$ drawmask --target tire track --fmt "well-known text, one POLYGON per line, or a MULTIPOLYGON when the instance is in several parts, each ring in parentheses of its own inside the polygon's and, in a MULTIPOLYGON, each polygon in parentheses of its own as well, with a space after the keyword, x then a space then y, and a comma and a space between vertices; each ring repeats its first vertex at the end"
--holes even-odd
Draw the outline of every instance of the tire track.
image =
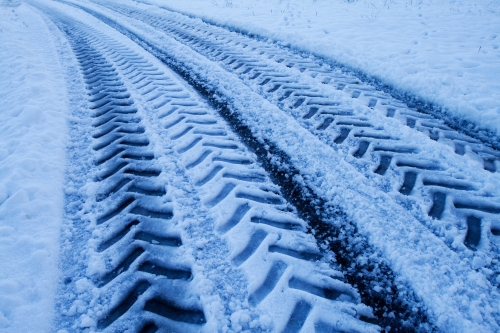
MULTIPOLYGON (((215 218, 216 229, 234 249, 231 254, 233 265, 244 270, 249 281, 250 294, 247 299, 252 307, 267 308, 276 320, 276 331, 298 331, 303 327, 319 325, 315 318, 321 318, 320 324, 335 327, 338 319, 359 332, 374 329, 361 322, 351 319, 341 313, 363 313, 363 307, 354 310, 351 304, 357 304, 360 300, 356 290, 338 279, 342 277, 342 273, 332 270, 329 276, 323 274, 314 262, 322 258, 313 238, 303 234, 307 225, 293 214, 282 212, 290 209, 280 194, 279 188, 269 182, 264 171, 256 165, 255 160, 238 141, 236 137, 230 134, 205 106, 195 101, 187 91, 178 87, 171 87, 157 99, 157 85, 166 85, 156 78, 155 71, 145 72, 135 64, 127 68, 125 62, 121 67, 124 76, 129 79, 156 116, 151 123, 162 124, 156 129, 159 133, 164 132, 172 141, 172 146, 177 152, 190 177, 199 188, 201 199, 215 218), (296 307, 308 308, 305 315, 298 321, 294 313, 296 307), (312 271, 322 276, 304 281, 303 273, 312 271), (286 303, 279 312, 273 309, 276 303, 286 303), (303 251, 294 251, 289 248, 293 244, 297 244, 303 251)), ((120 64, 126 59, 129 65, 132 56, 118 52, 112 59, 120 64)), ((99 46, 111 45, 111 41, 99 46)))
MULTIPOLYGON (((184 245, 175 226, 168 225, 176 215, 174 208, 182 206, 182 199, 170 196, 165 189, 165 174, 158 159, 151 146, 151 134, 171 149, 167 160, 176 161, 183 169, 183 176, 196 186, 195 201, 199 198, 203 208, 191 207, 197 219, 213 220, 216 233, 229 245, 232 270, 243 272, 248 281, 247 300, 251 308, 260 313, 272 313, 272 330, 290 332, 319 329, 364 332, 377 332, 378 327, 358 319, 371 316, 371 309, 362 304, 358 290, 345 282, 341 269, 332 262, 332 251, 320 250, 313 236, 306 233, 309 224, 299 217, 294 207, 283 198, 280 190, 257 163, 255 157, 213 110, 191 92, 174 81, 143 57, 120 43, 83 24, 59 14, 52 14, 54 21, 66 35, 81 66, 81 70, 87 85, 94 129, 92 134, 94 143, 97 190, 95 194, 95 227, 101 234, 96 249, 96 256, 106 263, 106 272, 96 276, 94 281, 99 290, 96 301, 101 302, 113 295, 111 304, 97 320, 96 329, 115 331, 133 324, 135 331, 176 330, 203 330, 208 310, 203 307, 192 284, 194 273, 185 256, 178 252, 184 245), (139 106, 146 111, 144 120, 138 110, 139 106), (158 230, 168 231, 158 235, 158 230)), ((235 310, 226 308, 228 317, 235 310)))
MULTIPOLYGON (((304 226, 287 218, 270 219, 257 217, 251 208, 256 204, 279 205, 276 209, 268 211, 263 206, 258 210, 264 210, 264 214, 277 214, 284 201, 276 196, 280 189, 275 186, 261 188, 263 175, 249 170, 243 173, 227 172, 224 162, 242 169, 252 165, 252 159, 233 156, 219 156, 215 149, 233 153, 243 148, 224 139, 225 133, 217 128, 215 120, 208 117, 206 111, 199 109, 199 105, 188 100, 182 102, 168 97, 162 101, 162 97, 155 98, 155 79, 153 71, 142 75, 126 63, 127 56, 115 51, 119 46, 111 40, 101 41, 96 40, 100 47, 124 67, 123 72, 142 93, 144 104, 150 104, 151 114, 158 114, 158 118, 151 121, 152 124, 161 124, 157 131, 174 130, 165 134, 175 142, 181 142, 180 147, 174 148, 182 155, 193 152, 193 157, 183 161, 186 169, 196 175, 193 181, 210 194, 204 200, 217 217, 216 221, 217 231, 222 235, 239 229, 242 220, 249 224, 246 240, 241 240, 241 236, 234 236, 239 246, 232 263, 244 269, 246 261, 252 259, 263 247, 254 245, 269 242, 269 232, 254 231, 256 226, 282 229, 278 239, 284 231, 305 231, 304 226), (259 183, 259 189, 241 191, 241 185, 235 184, 234 179, 249 183, 259 183), (224 201, 234 202, 235 199, 246 199, 248 203, 231 206, 224 201), (211 187, 213 179, 222 179, 225 185, 211 187), (207 165, 211 159, 218 163, 207 165), (205 130, 196 126, 208 126, 205 130)), ((318 240, 333 252, 343 268, 348 282, 357 285, 361 292, 363 302, 373 307, 378 318, 374 322, 396 330, 419 326, 429 328, 425 315, 412 295, 404 286, 396 287, 391 270, 382 262, 374 259, 369 264, 358 262, 357 257, 361 255, 373 257, 374 253, 356 232, 355 228, 333 209, 316 196, 301 183, 289 182, 298 174, 290 164, 282 169, 265 158, 268 152, 264 144, 258 142, 244 126, 225 109, 219 111, 248 146, 256 152, 259 160, 284 192, 287 199, 297 207, 300 217, 308 221, 315 230, 318 240), (339 230, 330 226, 322 220, 337 220, 345 226, 339 230), (353 236, 357 241, 356 245, 349 243, 353 236)), ((328 299, 338 297, 330 287, 319 288, 303 277, 299 278, 288 276, 287 271, 291 264, 283 259, 267 265, 261 277, 264 281, 256 282, 249 298, 250 304, 258 306, 266 303, 266 298, 271 297, 283 279, 289 281, 289 290, 297 290, 328 299)), ((310 249, 302 253, 280 245, 268 245, 268 253, 285 255, 287 259, 316 259, 322 257, 310 249)), ((313 307, 310 316, 305 318, 304 327, 329 327, 334 324, 330 320, 308 321, 310 317, 318 317, 313 307)), ((279 158, 282 165, 288 163, 286 156, 271 147, 272 159, 279 158)), ((288 313, 288 321, 280 319, 281 325, 294 325, 290 314, 300 310, 289 308, 288 313)), ((295 305, 297 309, 308 308, 302 301, 293 301, 286 304, 295 305)), ((175 96, 187 98, 178 88, 175 96)), ((302 264, 296 263, 296 267, 306 267, 302 264)), ((248 272, 250 282, 252 274, 248 272)))
POLYGON ((107 2, 97 2, 124 15, 138 19, 162 31, 221 65, 228 71, 236 74, 250 87, 294 117, 322 141, 343 152, 345 158, 369 179, 375 187, 391 195, 395 201, 412 210, 416 218, 444 241, 453 250, 470 259, 477 255, 488 258, 490 264, 485 267, 495 273, 488 274, 493 285, 499 285, 497 278, 500 271, 498 257, 500 243, 498 217, 500 210, 498 199, 500 195, 491 185, 499 182, 497 165, 500 153, 478 140, 453 130, 441 120, 412 108, 354 77, 329 66, 315 59, 303 57, 271 44, 258 41, 245 36, 165 12, 163 16, 107 2), (415 140, 423 141, 421 137, 405 135, 409 130, 426 134, 429 142, 419 145, 415 140), (338 98, 338 90, 355 101, 346 104, 345 99, 338 98), (444 158, 449 155, 450 147, 455 153, 456 157, 444 158), (398 130, 391 130, 395 125, 394 119, 399 123, 398 130), (478 162, 485 171, 478 171, 478 162), (428 151, 431 145, 435 151, 428 151))
POLYGON ((102 235, 96 247, 96 255, 104 267, 93 274, 93 282, 99 291, 93 302, 104 304, 96 310, 102 314, 96 318, 96 330, 116 331, 132 327, 134 331, 155 331, 160 326, 175 330, 198 331, 206 322, 203 309, 192 295, 192 269, 181 249, 183 245, 178 231, 170 223, 174 213, 165 189, 165 179, 151 149, 150 143, 134 101, 121 81, 115 67, 104 58, 74 26, 73 22, 64 20, 59 17, 54 21, 66 35, 78 61, 87 89, 90 115, 94 129, 92 133, 92 147, 95 158, 94 180, 98 185, 93 212, 96 216, 94 230, 102 235), (156 314, 169 320, 159 322, 152 314, 156 314))

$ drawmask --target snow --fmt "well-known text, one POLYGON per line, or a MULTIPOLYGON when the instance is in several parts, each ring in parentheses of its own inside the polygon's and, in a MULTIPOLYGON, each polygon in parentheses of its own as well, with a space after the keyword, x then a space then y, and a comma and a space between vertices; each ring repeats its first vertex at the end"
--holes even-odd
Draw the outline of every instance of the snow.
POLYGON ((350 165, 344 161, 339 152, 322 143, 306 130, 298 126, 293 118, 283 113, 276 107, 248 89, 235 75, 227 73, 224 69, 169 37, 137 21, 122 17, 118 14, 92 5, 87 6, 110 17, 127 29, 185 66, 197 76, 204 79, 207 84, 224 96, 229 96, 228 101, 247 125, 251 128, 254 135, 275 144, 292 158, 293 162, 318 194, 342 209, 350 219, 356 222, 360 232, 391 262, 391 266, 399 276, 402 283, 408 283, 428 307, 429 314, 438 327, 455 331, 487 331, 499 329, 495 317, 498 311, 497 294, 482 274, 471 271, 468 263, 456 253, 450 251, 448 247, 428 230, 405 209, 383 193, 373 190, 372 186, 350 165))
MULTIPOLYGON (((265 327, 272 325, 276 328, 287 323, 283 319, 279 323, 274 317, 272 323, 266 317, 262 316, 262 312, 270 312, 279 307, 282 292, 286 287, 287 278, 281 280, 283 286, 275 289, 276 299, 262 306, 268 311, 249 309, 245 279, 239 275, 246 270, 251 273, 247 274, 256 280, 266 276, 265 272, 272 260, 268 261, 258 257, 253 257, 252 265, 245 268, 237 269, 231 266, 227 246, 230 242, 214 234, 214 220, 221 221, 221 217, 231 212, 226 204, 219 203, 213 212, 208 214, 202 204, 205 198, 212 197, 213 187, 208 184, 206 189, 201 190, 186 180, 186 176, 195 179, 200 179, 199 171, 192 170, 187 173, 186 163, 190 163, 194 157, 198 155, 201 144, 194 148, 190 149, 189 158, 179 156, 189 142, 186 138, 174 145, 173 140, 166 139, 172 134, 166 129, 167 119, 159 120, 161 113, 147 107, 141 108, 140 113, 144 118, 144 125, 154 147, 155 156, 159 159, 157 167, 163 170, 164 181, 170 185, 167 192, 171 194, 175 214, 171 222, 172 231, 178 227, 182 228, 183 245, 193 253, 197 264, 193 268, 195 277, 193 282, 196 286, 192 290, 201 293, 200 300, 213 312, 207 312, 208 321, 203 331, 225 330, 224 326, 229 324, 228 317, 222 311, 240 311, 230 320, 230 325, 235 331, 252 326, 257 329, 260 324, 265 327)), ((61 312, 68 317, 82 315, 77 321, 80 327, 92 327, 96 324, 91 318, 100 317, 108 306, 108 302, 97 297, 93 300, 90 296, 92 292, 99 293, 97 289, 81 281, 86 281, 81 278, 75 283, 69 282, 68 287, 61 303, 61 312), (89 295, 81 297, 81 293, 89 295)), ((81 251, 75 250, 79 261, 91 261, 86 271, 80 270, 70 277, 75 279, 86 274, 90 279, 94 272, 88 270, 95 263, 103 261, 92 254, 92 250, 99 241, 108 237, 102 237, 100 231, 110 232, 113 228, 105 225, 95 226, 97 212, 92 208, 95 195, 92 188, 93 186, 90 182, 80 190, 88 189, 87 202, 84 203, 85 227, 90 231, 95 228, 87 247, 81 251)), ((70 14, 96 29, 92 34, 104 39, 106 35, 112 36, 158 68, 164 67, 154 57, 113 30, 78 10, 59 4, 52 6, 64 9, 65 13, 70 14)), ((314 315, 331 325, 325 317, 329 317, 332 321, 339 317, 345 325, 357 313, 366 314, 370 312, 364 305, 355 306, 339 302, 330 307, 331 311, 319 311, 314 315)), ((134 100, 140 105, 147 105, 144 91, 150 88, 134 88, 134 84, 138 86, 143 86, 141 82, 134 82, 123 73, 126 63, 118 66, 122 77, 132 94, 134 100)), ((264 195, 264 191, 278 192, 276 186, 269 184, 259 186, 260 190, 251 190, 253 186, 240 184, 234 192, 241 191, 247 194, 264 195)), ((80 152, 80 156, 73 158, 71 162, 82 166, 88 178, 97 172, 96 168, 85 168, 85 160, 92 160, 92 156, 84 156, 80 152)), ((286 317, 293 307, 294 303, 300 299, 300 293, 291 290, 287 293, 292 293, 294 302, 288 302, 280 310, 281 317, 286 317)), ((207 139, 205 143, 234 145, 238 140, 233 134, 223 140, 207 139)), ((197 100, 196 92, 188 87, 181 89, 185 94, 185 98, 190 98, 191 104, 197 100)), ((176 83, 175 74, 162 68, 165 73, 162 77, 163 82, 176 83)), ((83 117, 81 122, 71 124, 70 131, 80 125, 80 135, 88 135, 85 131, 85 124, 83 117)), ((297 274, 307 275, 311 270, 295 264, 293 270, 297 274)), ((214 111, 202 102, 197 104, 199 108, 217 118, 214 111)), ((123 255, 114 247, 109 255, 114 262, 123 255)), ((245 149, 242 145, 238 150, 241 158, 253 160, 250 155, 246 156, 245 149)), ((238 231, 236 226, 230 233, 234 233, 246 236, 250 235, 252 230, 238 231)), ((360 322, 355 326, 365 327, 364 331, 376 331, 376 328, 360 322)), ((82 174, 73 173, 71 177, 78 178, 80 182, 86 182, 82 174)), ((230 133, 229 126, 220 121, 223 132, 230 133)), ((302 240, 303 244, 308 242, 311 246, 315 245, 313 237, 309 235, 309 240, 302 240)), ((180 257, 176 255, 176 259, 188 262, 190 257, 180 257)), ((231 193, 231 203, 235 204, 235 193, 231 193)), ((116 290, 112 290, 115 299, 119 295, 116 290)), ((287 275, 292 273, 292 263, 289 268, 287 275)), ((318 304, 330 302, 318 300, 318 304)), ((109 298, 110 290, 107 295, 101 298, 109 298)), ((110 50, 103 52, 109 56, 110 50)), ((288 238, 284 234, 282 242, 288 238)), ((125 282, 120 281, 120 289, 125 282)), ((157 226, 158 231, 165 227, 157 226)), ((172 109, 172 117, 176 116, 172 109)), ((83 147, 90 144, 82 143, 83 147)), ((262 212, 260 207, 256 212, 262 212)), ((273 311, 275 316, 279 311, 273 311)), ((72 140, 79 139, 72 136, 72 140)), ((80 115, 85 117, 85 112, 80 115)), ((238 241, 232 236, 233 241, 238 241)), ((73 324, 72 328, 77 329, 73 324)), ((312 320, 309 325, 313 324, 312 320)))
POLYGON ((196 0, 173 1, 163 0, 138 0, 200 18, 207 22, 226 27, 249 34, 271 39, 300 51, 310 52, 377 79, 385 84, 443 108, 450 118, 461 118, 500 135, 500 2, 488 0, 467 1, 445 0, 375 0, 371 1, 321 0, 296 1, 290 0, 216 0, 212 1, 196 0))
MULTIPOLYGON (((293 1, 289 0, 185 1, 141 0, 204 19, 209 22, 274 40, 298 50, 310 52, 376 78, 382 82, 442 107, 451 115, 471 122, 500 134, 500 49, 500 3, 489 0, 467 2, 451 0, 432 1, 392 0, 355 1, 329 0, 293 1)), ((3 117, 0 127, 0 326, 0 332, 51 331, 55 312, 54 300, 59 279, 59 251, 70 246, 59 244, 79 236, 60 236, 63 213, 63 186, 66 169, 68 98, 65 73, 58 58, 62 42, 56 45, 53 35, 40 15, 30 6, 6 0, 0 2, 0 111, 3 117)), ((101 8, 97 9, 184 64, 216 91, 223 94, 256 136, 274 144, 289 155, 309 185, 321 196, 345 211, 348 218, 356 222, 360 232, 389 260, 401 283, 410 285, 429 308, 429 314, 436 326, 453 331, 485 331, 498 329, 498 295, 479 269, 490 264, 491 258, 476 256, 469 260, 454 252, 387 194, 373 189, 373 185, 346 161, 343 155, 315 137, 292 118, 251 90, 237 77, 178 42, 141 23, 101 8)), ((209 202, 216 187, 199 190, 186 181, 183 167, 187 162, 175 154, 159 119, 166 115, 140 110, 152 130, 159 164, 167 177, 178 217, 174 221, 186 240, 186 261, 195 256, 198 289, 213 318, 236 330, 272 327, 273 319, 246 308, 243 284, 236 273, 226 274, 232 267, 222 258, 230 251, 238 252, 238 235, 219 237, 213 230, 217 213, 206 221, 197 220, 204 214, 201 204, 209 202), (225 291, 214 282, 226 283, 227 292, 234 286, 232 315, 225 318, 226 304, 219 299, 225 291), (210 247, 214 252, 203 252, 210 247)), ((86 277, 103 270, 102 259, 92 252, 103 232, 96 229, 78 260, 89 260, 67 298, 73 301, 60 305, 68 316, 80 316, 77 324, 82 328, 95 328, 95 316, 87 304, 94 287, 86 277)), ((50 3, 94 28, 118 40, 161 68, 159 61, 119 33, 78 10, 58 3, 50 3)), ((91 159, 88 155, 73 159, 84 168, 91 159)), ((264 276, 252 276, 251 286, 257 288, 264 276)), ((422 141, 421 146, 441 155, 438 148, 422 141)), ((204 176, 192 171, 186 174, 195 182, 204 176)), ((87 183, 88 198, 98 189, 87 183)), ((443 150, 442 155, 454 159, 452 151, 443 150)), ((67 183, 66 194, 78 191, 67 183)), ((86 217, 95 224, 96 216, 89 212, 86 217)), ((226 212, 234 211, 232 203, 223 207, 226 212)), ((191 89, 175 79, 176 83, 195 95, 191 89)), ((74 104, 83 103, 83 90, 74 104)), ((267 307, 270 312, 280 304, 271 303, 267 307)), ((408 137, 419 139, 418 135, 408 132, 408 137)), ((489 192, 496 192, 491 179, 489 192)), ((76 172, 72 177, 85 181, 76 172)), ((251 233, 239 232, 242 239, 251 233)), ((394 123, 394 133, 402 126, 394 123)), ((249 272, 257 268, 242 266, 249 272)), ((357 310, 370 312, 361 306, 357 310)), ((139 93, 133 98, 141 101, 139 93)))
POLYGON ((49 332, 54 309, 54 300, 58 279, 59 228, 62 218, 63 195, 62 188, 64 177, 66 129, 65 118, 67 110, 65 99, 65 86, 57 55, 48 30, 41 17, 25 4, 16 7, 15 1, 11 1, 0 7, 0 111, 2 118, 0 127, 0 332, 49 332))

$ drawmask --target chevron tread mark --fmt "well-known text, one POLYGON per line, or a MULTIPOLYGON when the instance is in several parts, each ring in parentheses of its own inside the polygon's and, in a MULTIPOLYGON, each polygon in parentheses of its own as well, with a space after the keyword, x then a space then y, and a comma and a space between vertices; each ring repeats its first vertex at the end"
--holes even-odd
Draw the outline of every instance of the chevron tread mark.
POLYGON ((103 235, 96 247, 98 257, 107 264, 104 272, 94 274, 94 283, 100 289, 96 299, 109 305, 103 307, 96 321, 97 330, 113 331, 120 330, 126 325, 133 325, 138 332, 153 332, 162 327, 192 331, 198 330, 206 321, 203 309, 191 296, 192 273, 190 266, 175 258, 183 246, 177 231, 168 225, 174 214, 165 189, 165 182, 161 175, 161 169, 156 161, 134 101, 123 84, 115 68, 92 44, 88 37, 79 29, 78 25, 61 17, 53 17, 54 21, 66 35, 80 66, 87 89, 90 114, 93 119, 93 149, 95 153, 94 180, 98 185, 94 211, 98 217, 95 229, 103 235))
MULTIPOLYGON (((138 55, 122 52, 118 43, 103 38, 95 39, 92 43, 106 54, 142 96, 143 106, 147 106, 157 118, 152 123, 158 124, 157 132, 166 134, 187 170, 187 174, 199 188, 202 199, 215 221, 216 228, 232 248, 232 264, 246 272, 250 284, 249 303, 260 310, 268 308, 281 299, 290 305, 275 315, 275 324, 282 329, 291 325, 297 325, 294 313, 295 307, 302 307, 305 299, 313 310, 319 313, 330 313, 330 318, 321 316, 323 321, 332 322, 333 318, 342 317, 344 322, 360 331, 375 330, 375 326, 366 323, 353 316, 341 315, 342 311, 352 312, 353 307, 361 301, 355 289, 339 279, 342 275, 341 271, 330 270, 338 279, 321 273, 321 267, 328 264, 320 253, 313 237, 304 233, 307 223, 296 217, 291 207, 281 196, 279 188, 271 183, 265 172, 256 164, 255 159, 215 114, 202 102, 194 102, 195 98, 187 90, 175 88, 171 80, 162 76, 158 70, 142 73, 143 80, 135 80, 135 63, 122 61, 138 57, 138 55), (160 105, 148 98, 152 93, 151 89, 160 90, 162 85, 178 90, 176 96, 165 94, 157 99, 169 98, 160 105), (319 277, 311 278, 303 274, 314 270, 319 277), (260 274, 253 273, 257 268, 268 278, 260 281, 260 274), (292 243, 302 244, 295 250, 292 243), (242 243, 247 249, 239 249, 242 243), (151 83, 144 87, 144 81, 151 83), (333 294, 346 296, 332 297, 333 294)), ((168 318, 176 313, 168 302, 158 298, 146 302, 145 309, 158 308, 154 313, 168 318)), ((127 206, 119 202, 118 207, 111 210, 113 215, 118 210, 134 215, 133 199, 126 199, 127 206)), ((142 249, 137 249, 119 263, 124 267, 142 254, 142 249)), ((188 276, 182 271, 156 269, 161 272, 179 277, 188 276)), ((302 325, 314 326, 316 319, 306 317, 301 319, 302 325)), ((137 271, 148 271, 151 266, 145 259, 142 265, 138 265, 137 271)), ((124 234, 123 229, 116 234, 124 234)), ((196 318, 194 311, 191 317, 196 318)), ((148 63, 143 61, 141 66, 148 63)))
MULTIPOLYGON (((472 258, 474 252, 480 251, 495 259, 500 249, 500 240, 494 231, 499 212, 495 209, 482 209, 485 205, 495 207, 500 195, 498 191, 485 191, 480 189, 488 184, 490 177, 498 178, 500 153, 486 143, 465 134, 459 133, 434 116, 413 108, 355 77, 312 57, 306 57, 269 43, 262 42, 224 29, 175 15, 167 10, 161 15, 113 3, 94 1, 127 16, 141 20, 192 48, 208 58, 221 64, 225 69, 238 75, 246 84, 295 118, 321 140, 342 152, 350 163, 372 180, 374 185, 404 205, 412 205, 415 201, 421 210, 415 217, 448 244, 450 248, 472 258), (391 118, 398 122, 402 132, 406 126, 427 136, 435 144, 436 154, 414 144, 414 140, 407 143, 390 128, 395 126, 394 122, 379 126, 391 118), (467 241, 470 227, 470 215, 481 220, 476 247, 467 241), (452 159, 442 159, 438 150, 453 150, 457 156, 452 159), (352 98, 352 103, 347 104, 337 97, 339 91, 352 98), (459 234, 463 240, 463 247, 457 248, 451 245, 459 234), (468 185, 461 188, 453 188, 444 183, 462 182, 468 185), (484 171, 469 170, 471 163, 479 163, 484 171), (472 204, 466 206, 459 204, 464 198, 472 204), (438 179, 442 182, 429 182, 428 179, 438 179)), ((498 265, 492 264, 489 269, 500 271, 498 265)), ((176 125, 180 118, 176 118, 171 125, 176 125)))

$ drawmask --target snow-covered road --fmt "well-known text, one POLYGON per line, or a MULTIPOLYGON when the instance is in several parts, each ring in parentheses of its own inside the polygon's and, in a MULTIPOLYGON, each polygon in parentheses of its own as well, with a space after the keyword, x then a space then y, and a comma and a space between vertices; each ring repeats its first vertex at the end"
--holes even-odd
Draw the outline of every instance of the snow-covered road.
MULTIPOLYGON (((337 55, 321 52, 292 38, 290 47, 262 38, 267 31, 250 24, 243 35, 226 28, 246 22, 234 5, 234 20, 217 20, 220 14, 196 12, 218 3, 196 9, 159 2, 57 1, 34 0, 20 4, 10 1, 0 8, 3 125, 2 206, 0 255, 7 268, 0 273, 0 332, 67 331, 151 332, 176 331, 366 332, 389 331, 470 331, 491 332, 499 330, 500 242, 500 159, 494 125, 490 126, 483 119, 494 119, 495 102, 485 114, 464 116, 450 107, 455 99, 441 99, 446 90, 437 91, 435 100, 410 79, 399 83, 382 68, 374 73, 359 65, 356 72, 330 61, 337 55), (444 115, 420 103, 414 104, 408 96, 427 99, 452 113, 444 115), (174 8, 211 21, 213 25, 170 9, 174 8), (473 126, 459 127, 464 121, 474 121, 473 126), (376 73, 378 81, 367 79, 376 73)), ((362 52, 357 59, 368 60, 362 52)))

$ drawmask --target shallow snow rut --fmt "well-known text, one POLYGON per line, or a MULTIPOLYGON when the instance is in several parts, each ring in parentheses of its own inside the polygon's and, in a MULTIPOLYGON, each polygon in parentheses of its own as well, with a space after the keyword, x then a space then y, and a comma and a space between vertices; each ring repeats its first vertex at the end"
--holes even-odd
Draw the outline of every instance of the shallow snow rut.
MULTIPOLYGON (((108 331, 220 331, 228 328, 291 332, 322 331, 377 332, 379 327, 359 319, 370 316, 371 310, 360 302, 358 290, 344 280, 343 272, 334 262, 334 253, 319 248, 314 237, 307 231, 309 227, 256 161, 256 157, 238 138, 217 112, 166 68, 153 63, 146 56, 105 34, 59 12, 44 8, 67 37, 78 61, 87 90, 89 115, 92 119, 91 138, 93 165, 87 173, 93 177, 86 186, 87 201, 84 208, 89 224, 79 223, 81 230, 91 230, 92 236, 78 251, 87 252, 86 274, 93 280, 92 295, 87 307, 89 318, 79 327, 108 331)), ((79 220, 82 213, 69 211, 67 219, 79 220)), ((75 282, 68 276, 66 284, 75 282)), ((72 322, 70 318, 60 322, 72 322)))
POLYGON ((434 116, 411 107, 355 77, 310 56, 297 54, 271 43, 264 42, 167 11, 158 14, 109 2, 97 2, 124 15, 138 19, 162 31, 219 64, 228 71, 237 75, 251 88, 292 116, 304 127, 324 142, 340 151, 346 160, 369 179, 374 187, 391 195, 394 200, 413 213, 418 220, 447 244, 450 248, 466 258, 480 257, 474 268, 482 268, 493 285, 500 286, 498 253, 500 244, 499 204, 500 192, 500 179, 499 172, 500 152, 488 144, 451 128, 434 116))

